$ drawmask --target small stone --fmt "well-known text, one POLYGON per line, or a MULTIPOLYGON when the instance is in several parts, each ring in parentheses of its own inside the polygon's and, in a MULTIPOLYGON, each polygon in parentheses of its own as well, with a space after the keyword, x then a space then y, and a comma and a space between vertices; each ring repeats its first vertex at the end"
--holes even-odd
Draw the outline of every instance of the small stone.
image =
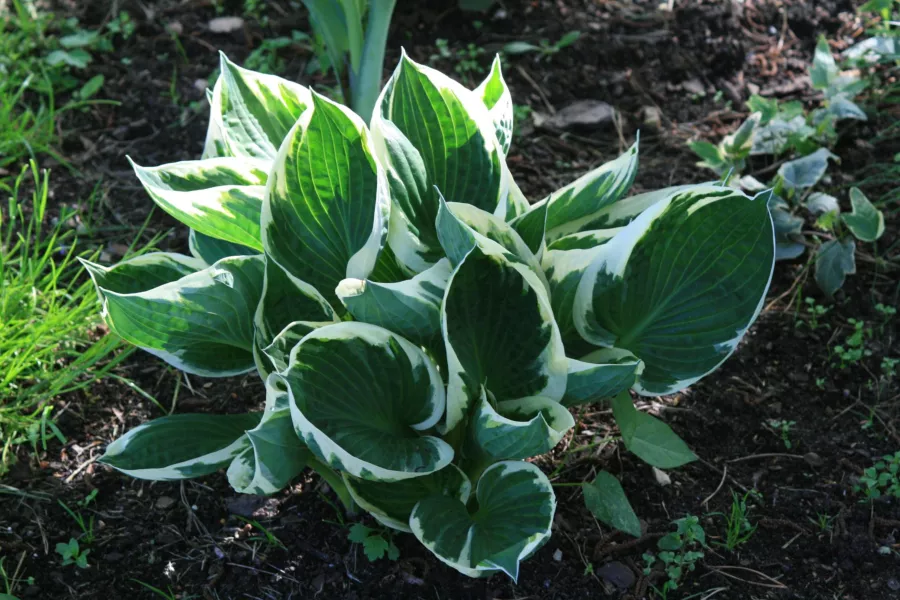
POLYGON ((806 462, 811 466, 816 467, 822 466, 824 464, 824 460, 817 454, 813 452, 807 452, 803 457, 806 462))
POLYGON ((899 581, 895 578, 890 578, 887 582, 887 587, 893 591, 897 591, 900 590, 900 581, 899 581))
POLYGON ((628 589, 635 583, 636 579, 634 573, 629 567, 622 563, 617 561, 613 561, 605 564, 596 571, 597 575, 621 590, 628 589))
POLYGON ((691 79, 686 81, 682 82, 681 86, 688 93, 700 96, 705 95, 706 89, 704 85, 697 79, 691 79))
POLYGON ((661 128, 662 122, 660 109, 655 106, 644 106, 641 110, 642 123, 647 127, 651 129, 658 130, 661 128))
POLYGON ((243 28, 244 24, 244 20, 240 17, 217 17, 210 20, 208 23, 209 30, 214 33, 229 33, 243 28))
POLYGON ((157 499, 155 504, 156 508, 161 509, 166 509, 173 505, 176 501, 175 499, 167 496, 162 496, 157 499))
POLYGON ((554 115, 542 117, 535 113, 536 126, 545 125, 555 129, 566 129, 582 127, 595 127, 606 124, 612 124, 616 116, 616 111, 611 105, 605 102, 594 100, 580 100, 564 108, 554 115))
POLYGON ((661 470, 656 467, 652 467, 653 474, 656 481, 659 485, 663 487, 667 486, 671 484, 671 479, 665 472, 661 470))
POLYGON ((557 562, 561 562, 563 557, 563 552, 559 549, 558 549, 554 551, 553 555, 553 559, 557 562))

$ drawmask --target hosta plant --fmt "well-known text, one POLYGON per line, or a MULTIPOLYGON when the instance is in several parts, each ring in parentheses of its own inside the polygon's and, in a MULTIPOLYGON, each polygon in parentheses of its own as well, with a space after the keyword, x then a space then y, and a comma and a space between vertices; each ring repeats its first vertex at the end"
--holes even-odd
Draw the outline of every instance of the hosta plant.
POLYGON ((168 481, 205 475, 224 467, 236 491, 268 495, 286 487, 307 465, 320 473, 348 507, 361 507, 386 526, 412 533, 441 560, 467 575, 518 574, 519 563, 549 538, 556 502, 550 481, 529 459, 552 449, 575 423, 569 407, 618 395, 615 412, 628 448, 661 468, 676 467, 694 457, 663 423, 635 409, 626 390, 652 396, 681 390, 726 360, 757 315, 771 278, 774 254, 773 228, 764 195, 754 199, 725 186, 686 186, 626 197, 637 170, 638 146, 532 205, 527 202, 506 165, 514 108, 498 63, 474 92, 404 55, 381 93, 368 125, 348 109, 298 84, 241 69, 223 57, 221 78, 210 95, 212 113, 203 159, 149 167, 133 165, 139 178, 156 204, 190 227, 191 256, 157 252, 107 267, 88 263, 112 331, 190 374, 217 378, 256 371, 265 382, 266 408, 251 414, 175 414, 140 425, 109 445, 101 461, 135 477, 168 481))

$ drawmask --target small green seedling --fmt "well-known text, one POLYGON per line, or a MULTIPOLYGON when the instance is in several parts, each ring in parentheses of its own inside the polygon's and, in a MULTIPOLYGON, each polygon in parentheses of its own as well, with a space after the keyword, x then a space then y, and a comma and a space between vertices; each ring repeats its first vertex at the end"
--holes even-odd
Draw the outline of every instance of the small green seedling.
POLYGON ((84 569, 88 568, 87 557, 91 550, 81 550, 78 541, 74 538, 70 538, 68 543, 59 542, 56 546, 56 551, 62 558, 62 565, 67 566, 73 563, 80 568, 84 569))
POLYGON ((832 529, 832 522, 836 517, 836 515, 828 515, 824 513, 817 513, 816 519, 808 518, 809 521, 817 527, 820 533, 826 533, 832 529))
MULTIPOLYGON (((814 298, 808 297, 803 300, 806 305, 806 312, 808 316, 808 320, 807 323, 812 330, 817 330, 820 326, 819 319, 825 315, 830 311, 830 307, 826 307, 817 303, 814 298)), ((824 324, 824 327, 830 328, 829 324, 824 324)))
POLYGON ((246 541, 253 541, 262 542, 274 548, 286 549, 286 546, 282 543, 278 537, 255 520, 236 515, 238 519, 246 523, 263 534, 262 536, 257 535, 248 537, 246 541))
POLYGON ((390 531, 386 528, 374 529, 366 526, 360 523, 356 523, 350 527, 348 539, 353 542, 362 544, 364 552, 369 561, 373 562, 382 558, 386 555, 389 560, 396 561, 400 556, 399 550, 393 541, 390 531))
POLYGON ((847 322, 853 326, 853 332, 846 338, 845 343, 834 347, 833 352, 840 360, 839 368, 843 369, 850 365, 856 364, 865 357, 871 356, 872 352, 865 348, 865 340, 873 335, 871 328, 867 328, 864 321, 851 318, 847 322))
POLYGON ((900 478, 897 473, 900 469, 900 450, 891 455, 886 455, 871 467, 865 469, 857 484, 853 488, 855 492, 863 494, 866 499, 874 499, 884 496, 891 496, 895 498, 900 498, 900 478))
POLYGON ((884 357, 881 363, 881 369, 883 374, 886 379, 891 379, 895 376, 896 372, 896 367, 899 362, 900 364, 900 359, 884 357))
POLYGON ((676 531, 665 536, 659 540, 657 544, 660 551, 657 556, 651 552, 644 553, 643 558, 645 562, 644 574, 649 575, 657 561, 662 562, 667 578, 662 587, 651 586, 659 598, 666 599, 669 591, 676 590, 686 573, 695 570, 697 561, 704 557, 704 552, 699 548, 706 547, 706 535, 696 516, 688 515, 686 517, 673 521, 676 531))
POLYGON ((179 598, 174 593, 171 588, 167 586, 166 592, 158 588, 140 580, 132 578, 131 580, 140 585, 154 594, 166 600, 176 600, 179 598))
POLYGON ((770 419, 767 424, 777 432, 780 433, 783 443, 786 449, 792 449, 793 445, 790 439, 790 430, 796 425, 795 421, 790 420, 770 419))
POLYGON ((549 58, 563 49, 575 43, 580 37, 580 31, 569 31, 556 42, 552 44, 546 39, 542 39, 538 45, 522 41, 516 41, 506 44, 503 48, 503 52, 510 55, 514 55, 530 53, 539 53, 541 61, 549 58))
POLYGON ((732 491, 732 495, 733 499, 730 514, 716 513, 726 518, 726 535, 725 542, 718 544, 732 551, 740 545, 748 541, 755 531, 757 526, 751 524, 747 516, 749 512, 747 501, 753 494, 752 490, 741 496, 732 491))
POLYGON ((62 501, 58 499, 58 502, 63 509, 69 514, 83 532, 81 536, 87 544, 91 544, 94 539, 94 533, 93 529, 94 525, 94 518, 92 514, 86 522, 84 517, 80 512, 76 513, 71 509, 62 501))
POLYGON ((817 377, 815 380, 815 384, 818 389, 823 390, 825 389, 826 378, 821 377, 817 377))

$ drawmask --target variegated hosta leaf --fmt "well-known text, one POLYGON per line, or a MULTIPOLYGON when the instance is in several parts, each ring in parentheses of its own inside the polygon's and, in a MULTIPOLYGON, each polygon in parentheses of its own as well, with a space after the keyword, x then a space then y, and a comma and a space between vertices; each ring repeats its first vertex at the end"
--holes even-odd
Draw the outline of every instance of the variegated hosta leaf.
POLYGON ((120 293, 100 287, 105 316, 111 328, 124 339, 163 359, 170 364, 189 373, 212 377, 221 377, 244 373, 253 368, 253 318, 262 290, 264 265, 261 257, 233 257, 222 260, 207 268, 146 291, 133 293, 120 293))
POLYGON ((142 167, 131 161, 132 166, 145 189, 157 205, 175 218, 197 231, 213 237, 261 251, 260 228, 260 212, 267 176, 268 164, 262 161, 243 158, 212 158, 198 161, 185 161, 149 168, 142 167))
POLYGON ((394 481, 426 475, 446 467, 453 458, 453 449, 441 439, 421 433, 436 424, 443 414, 445 403, 443 384, 436 367, 424 353, 408 341, 382 328, 367 324, 346 322, 319 328, 307 335, 293 350, 287 370, 269 377, 284 380, 290 394, 290 406, 295 428, 312 452, 331 467, 363 479, 379 481, 394 481))
POLYGON ((337 287, 336 294, 355 320, 383 327, 420 345, 429 346, 440 336, 440 309, 446 287, 452 271, 449 260, 442 259, 432 267, 409 280, 396 283, 385 283, 356 279, 345 279, 337 287))
POLYGON ((210 105, 210 118, 204 145, 204 149, 201 156, 202 159, 233 156, 228 147, 228 143, 226 139, 222 115, 222 79, 220 76, 216 81, 212 90, 207 88, 206 93, 207 99, 210 105))
POLYGON ((513 120, 514 114, 512 97, 504 79, 503 80, 500 58, 498 54, 494 59, 489 76, 475 89, 475 93, 488 109, 494 125, 497 139, 504 155, 508 154, 513 132, 513 120))
POLYGON ((567 380, 566 392, 561 402, 565 406, 569 407, 581 404, 592 403, 611 397, 631 387, 643 367, 643 363, 628 351, 612 348, 604 348, 592 352, 580 360, 568 358, 569 370, 567 380))
POLYGON ((435 495, 421 500, 415 507, 410 518, 410 527, 417 538, 443 562, 466 575, 476 577, 502 571, 516 582, 519 572, 519 563, 527 558, 549 538, 556 506, 556 500, 549 480, 535 465, 521 461, 497 462, 484 471, 476 486, 477 511, 471 514, 465 504, 455 498, 435 495))
MULTIPOLYGON (((264 369, 260 368, 260 374, 272 372, 269 367, 273 367, 275 371, 284 371, 289 364, 290 354, 293 349, 307 334, 320 327, 334 323, 328 322, 295 321, 289 324, 279 333, 275 336, 272 342, 266 347, 256 347, 258 353, 262 353, 271 363, 263 363, 264 369)), ((257 353, 257 362, 258 368, 263 359, 257 353)))
POLYGON ((512 459, 523 459, 546 453, 553 448, 574 424, 574 419, 567 409, 557 401, 548 398, 537 396, 498 402, 495 409, 484 393, 474 416, 472 431, 477 444, 488 455, 495 460, 512 459))
MULTIPOLYGON (((288 354, 293 346, 300 338, 295 336, 293 344, 285 347, 284 343, 291 335, 283 336, 278 345, 271 346, 276 337, 291 325, 299 322, 308 323, 309 326, 291 327, 294 336, 304 335, 316 327, 313 323, 337 322, 337 318, 332 308, 322 295, 310 285, 292 276, 267 256, 265 260, 265 274, 261 299, 257 307, 254 318, 256 347, 272 359, 276 368, 281 371, 288 360, 288 354)), ((270 365, 257 362, 261 372, 266 375, 272 370, 270 365)))
POLYGON ((638 141, 629 150, 615 160, 604 164, 557 191, 541 201, 548 203, 547 228, 549 241, 558 237, 556 229, 577 220, 589 219, 599 211, 621 199, 630 189, 638 168, 638 141))
POLYGON ((522 214, 509 222, 510 226, 516 231, 534 255, 540 257, 545 246, 545 239, 548 207, 546 202, 535 207, 535 209, 522 214))
POLYGON ((198 414, 177 414, 153 420, 138 426, 108 445, 104 454, 99 461, 135 478, 154 480, 176 480, 202 476, 213 472, 226 465, 248 445, 245 430, 254 428, 260 421, 260 412, 228 415, 198 414))
POLYGON ((618 233, 620 229, 590 231, 567 235, 550 244, 542 254, 541 264, 549 286, 552 309, 564 343, 571 352, 584 344, 575 328, 573 312, 576 291, 583 275, 594 259, 600 252, 601 247, 618 233))
POLYGON ((286 487, 305 467, 311 455, 294 430, 288 403, 288 395, 286 391, 269 388, 267 392, 267 406, 259 425, 245 432, 249 446, 232 460, 227 472, 228 481, 238 493, 263 495, 272 494, 286 487))
POLYGON ((505 221, 510 222, 524 215, 530 211, 531 206, 524 194, 516 183, 505 161, 503 166, 508 188, 508 192, 506 202, 506 207, 501 216, 499 208, 494 213, 502 217, 505 221))
POLYGON ((343 474, 344 481, 351 495, 358 504, 383 524, 394 529, 410 532, 410 516, 416 504, 421 500, 432 495, 439 495, 455 499, 464 504, 468 502, 472 487, 468 477, 459 469, 451 464, 439 471, 420 477, 394 482, 369 481, 343 474))
POLYGON ((110 267, 103 266, 83 259, 79 259, 91 276, 96 288, 123 294, 143 292, 177 280, 184 276, 206 268, 202 260, 174 253, 156 252, 141 255, 118 263, 110 267))
POLYGON ((445 294, 442 312, 442 328, 448 363, 447 415, 441 426, 442 431, 451 430, 468 416, 470 406, 480 397, 483 385, 499 402, 538 395, 559 401, 565 389, 566 365, 564 348, 542 283, 529 267, 508 260, 505 253, 491 254, 479 247, 474 247, 454 271, 445 294))
POLYGON ((586 271, 577 290, 574 307, 575 326, 580 334, 592 344, 629 350, 646 364, 634 389, 647 396, 678 391, 713 370, 729 356, 760 311, 771 279, 774 257, 773 225, 766 205, 768 193, 749 198, 740 192, 716 187, 692 189, 667 198, 650 207, 605 245, 586 271))
MULTIPOLYGON (((213 90, 211 130, 214 122, 220 128, 228 156, 265 159, 269 161, 274 159, 284 139, 302 113, 313 104, 309 90, 300 85, 281 78, 244 69, 231 62, 224 54, 220 53, 220 78, 213 90), (217 110, 221 111, 219 121, 215 120, 217 110)), ((211 153, 209 135, 215 137, 216 133, 208 133, 206 153, 211 153)), ((212 145, 218 147, 214 139, 212 145)))
POLYGON ((649 207, 669 196, 696 187, 708 187, 716 184, 692 184, 669 187, 642 193, 622 199, 606 206, 589 215, 569 222, 557 227, 547 234, 547 243, 549 244, 562 237, 576 233, 601 229, 610 229, 622 227, 628 224, 649 207))
POLYGON ((497 141, 491 116, 479 97, 438 71, 414 62, 404 53, 397 68, 380 96, 372 123, 373 135, 389 173, 392 199, 403 215, 394 215, 392 221, 391 246, 401 263, 418 273, 440 257, 434 234, 434 221, 439 204, 436 186, 449 200, 469 203, 492 213, 500 207, 505 213, 508 179, 504 176, 502 152, 497 141))
POLYGON ((303 114, 285 140, 275 161, 262 211, 262 236, 266 254, 294 277, 310 284, 322 293, 336 307, 340 307, 333 292, 339 282, 348 277, 364 279, 372 272, 387 233, 390 206, 384 171, 375 158, 367 129, 359 117, 346 108, 314 93, 312 107, 303 114))
POLYGON ((249 247, 219 239, 203 234, 191 229, 189 236, 189 247, 191 255, 203 261, 208 265, 212 265, 220 259, 235 256, 251 256, 259 253, 249 247))
POLYGON ((529 267, 540 279, 545 290, 548 289, 539 261, 512 226, 501 219, 469 204, 457 203, 447 203, 442 200, 437 219, 438 236, 451 263, 455 265, 462 261, 473 247, 492 248, 503 251, 509 260, 529 267))

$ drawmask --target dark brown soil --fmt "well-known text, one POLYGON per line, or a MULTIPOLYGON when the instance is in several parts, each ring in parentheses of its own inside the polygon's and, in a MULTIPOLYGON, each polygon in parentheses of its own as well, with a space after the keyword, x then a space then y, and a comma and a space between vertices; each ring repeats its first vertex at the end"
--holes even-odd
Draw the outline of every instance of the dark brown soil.
MULTIPOLYGON (((897 501, 862 502, 852 488, 858 475, 879 456, 900 449, 897 381, 879 378, 881 357, 899 357, 895 321, 887 321, 873 308, 877 302, 897 306, 897 272, 877 272, 865 247, 858 271, 814 331, 797 296, 817 296, 805 260, 777 266, 767 308, 734 356, 717 372, 673 398, 645 399, 688 443, 702 460, 669 473, 671 485, 660 486, 650 468, 616 445, 575 452, 615 428, 610 413, 601 406, 579 412, 576 432, 538 462, 548 473, 563 465, 555 482, 589 481, 600 468, 618 474, 647 532, 636 542, 595 522, 576 488, 557 487, 559 506, 553 539, 523 566, 518 586, 501 576, 473 581, 442 565, 410 536, 396 536, 402 559, 372 563, 349 541, 331 492, 312 475, 272 498, 237 497, 220 474, 181 484, 137 481, 91 463, 111 439, 161 411, 137 393, 110 380, 84 394, 60 399, 56 414, 69 441, 35 457, 24 450, 5 482, 29 495, 0 495, 0 553, 10 574, 21 557, 23 574, 35 578, 16 589, 21 598, 152 598, 138 580, 186 598, 265 599, 494 599, 650 598, 659 575, 642 576, 642 556, 677 517, 698 515, 712 541, 722 538, 732 493, 759 489, 749 516, 758 529, 746 544, 731 552, 714 544, 672 598, 874 600, 900 597, 900 508, 897 501), (54 545, 81 533, 57 500, 95 519, 88 570, 61 566, 54 545), (873 327, 872 356, 841 370, 829 350, 849 334, 848 318, 863 319, 873 327), (250 538, 263 534, 234 515, 251 517, 285 544, 281 549, 250 538), (768 424, 769 419, 795 420, 787 445, 768 424), (76 505, 94 489, 97 498, 84 509, 76 505)), ((563 134, 522 123, 510 157, 510 165, 525 192, 534 200, 618 153, 641 127, 641 164, 637 190, 709 179, 683 144, 692 135, 717 139, 745 117, 743 103, 753 85, 771 95, 812 100, 809 86, 799 85, 819 32, 844 42, 854 30, 851 1, 770 2, 678 1, 673 13, 658 9, 659 1, 509 1, 484 16, 461 14, 452 3, 399 2, 387 62, 397 58, 401 44, 419 61, 430 60, 436 38, 446 38, 454 51, 473 43, 487 51, 476 59, 483 69, 506 41, 556 39, 574 28, 583 32, 577 44, 541 62, 530 56, 510 58, 505 69, 515 101, 547 115, 583 98, 607 101, 622 113, 621 132, 612 126, 563 134), (658 130, 642 124, 642 110, 651 105, 662 112, 658 130), (701 97, 684 90, 686 80, 706 89, 701 97)), ((133 231, 147 219, 152 204, 130 172, 125 155, 147 166, 199 156, 206 127, 203 82, 216 67, 218 48, 240 62, 264 37, 307 28, 303 10, 268 8, 268 26, 249 21, 243 31, 212 35, 205 24, 216 14, 212 3, 161 1, 144 11, 137 2, 120 2, 140 22, 136 34, 112 54, 99 56, 95 70, 107 76, 103 96, 121 101, 121 106, 98 105, 63 120, 61 149, 82 174, 54 168, 56 202, 81 202, 100 180, 105 220, 133 231), (180 30, 181 55, 165 28, 180 30)), ((261 405, 264 393, 257 378, 188 381, 147 354, 135 353, 122 372, 167 405, 178 394, 177 411, 238 412, 261 405)), ((859 144, 884 124, 876 121, 847 132, 841 147, 842 169, 831 174, 834 192, 853 181, 857 171, 899 151, 896 147, 859 144)), ((330 80, 303 76, 310 54, 296 47, 283 52, 286 76, 322 87, 330 80)), ((84 8, 61 7, 93 25, 107 18, 104 2, 84 8)), ((145 235, 166 231, 176 223, 156 210, 145 235)), ((186 250, 186 232, 179 227, 162 242, 166 248, 186 250)), ((897 224, 889 222, 885 248, 897 241, 897 224)), ((473 85, 482 74, 464 71, 459 77, 473 85)), ((438 59, 435 66, 452 71, 455 61, 438 59)), ((761 162, 752 169, 765 172, 771 165, 761 162)))

